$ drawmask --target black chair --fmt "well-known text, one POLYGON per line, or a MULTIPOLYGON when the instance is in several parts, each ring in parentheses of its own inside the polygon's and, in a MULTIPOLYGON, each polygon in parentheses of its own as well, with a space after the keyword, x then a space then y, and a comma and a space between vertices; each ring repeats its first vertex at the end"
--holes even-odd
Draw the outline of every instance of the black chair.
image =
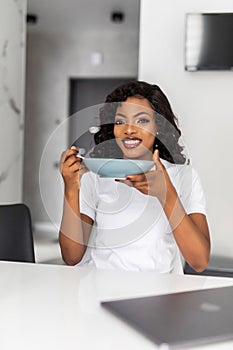
POLYGON ((233 258, 230 258, 218 256, 211 256, 209 264, 205 270, 201 272, 197 272, 191 268, 187 262, 185 263, 184 270, 184 274, 199 275, 213 276, 220 277, 233 277, 233 258))
POLYGON ((23 203, 15 204, 0 205, 0 260, 10 261, 25 262, 29 262, 34 263, 35 259, 33 239, 32 231, 31 216, 29 208, 23 203))

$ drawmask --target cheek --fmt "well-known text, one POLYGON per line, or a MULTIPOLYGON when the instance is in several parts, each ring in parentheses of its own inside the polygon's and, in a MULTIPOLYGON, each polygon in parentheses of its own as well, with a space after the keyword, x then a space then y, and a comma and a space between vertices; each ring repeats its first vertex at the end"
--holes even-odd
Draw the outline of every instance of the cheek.
POLYGON ((155 138, 155 130, 150 128, 149 130, 144 130, 143 133, 143 142, 146 147, 151 149, 151 147, 152 149, 154 144, 155 138))
POLYGON ((148 148, 153 148, 154 143, 155 139, 156 138, 152 135, 148 137, 147 140, 147 144, 148 148))
POLYGON ((115 138, 121 138, 123 133, 124 133, 124 128, 125 127, 121 126, 117 125, 119 126, 115 126, 113 130, 113 135, 114 133, 115 138))
POLYGON ((119 146, 120 144, 120 139, 119 141, 121 134, 121 133, 119 129, 119 126, 118 128, 114 127, 113 132, 114 136, 116 140, 116 142, 119 146))
POLYGON ((150 128, 145 128, 140 131, 143 133, 143 134, 145 138, 152 139, 150 138, 155 139, 156 133, 156 129, 154 128, 148 127, 150 128))
POLYGON ((141 132, 148 135, 149 137, 151 136, 155 137, 156 133, 157 130, 156 125, 154 122, 150 122, 150 123, 142 125, 140 127, 141 132))
POLYGON ((119 136, 118 137, 119 133, 116 127, 114 127, 113 132, 115 138, 118 138, 119 136))

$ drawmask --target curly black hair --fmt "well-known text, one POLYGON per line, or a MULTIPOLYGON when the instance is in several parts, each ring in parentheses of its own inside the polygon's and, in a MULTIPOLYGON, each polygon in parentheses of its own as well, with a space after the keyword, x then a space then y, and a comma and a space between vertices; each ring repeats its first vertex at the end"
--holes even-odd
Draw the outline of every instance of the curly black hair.
POLYGON ((179 143, 181 132, 177 124, 177 119, 174 114, 167 98, 160 88, 159 86, 150 84, 143 81, 131 81, 118 87, 106 97, 105 104, 100 109, 99 113, 100 123, 100 130, 94 135, 96 145, 91 153, 91 157, 116 158, 124 158, 121 150, 117 144, 113 133, 116 108, 129 97, 137 96, 139 97, 146 98, 155 112, 155 119, 157 130, 153 150, 158 149, 160 157, 172 163, 184 164, 186 160, 186 156, 182 153, 183 148, 179 143))

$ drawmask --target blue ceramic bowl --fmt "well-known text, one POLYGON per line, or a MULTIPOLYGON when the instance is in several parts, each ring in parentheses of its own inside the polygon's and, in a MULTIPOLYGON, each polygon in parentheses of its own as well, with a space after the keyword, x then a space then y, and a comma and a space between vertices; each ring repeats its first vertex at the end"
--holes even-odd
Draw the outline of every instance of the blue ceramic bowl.
POLYGON ((141 160, 117 159, 95 158, 84 158, 84 162, 88 169, 102 177, 115 178, 124 178, 129 175, 138 174, 144 173, 149 171, 153 167, 154 163, 153 161, 141 160))

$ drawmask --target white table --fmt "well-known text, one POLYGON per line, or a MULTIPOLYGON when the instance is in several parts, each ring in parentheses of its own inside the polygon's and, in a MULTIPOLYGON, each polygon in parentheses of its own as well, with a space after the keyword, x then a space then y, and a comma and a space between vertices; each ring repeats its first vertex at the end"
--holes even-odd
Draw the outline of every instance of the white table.
MULTIPOLYGON (((156 274, 152 272, 141 273, 135 272, 117 272, 64 266, 0 262, 0 350, 72 350, 76 349, 87 350, 125 350, 142 350, 157 349, 155 345, 138 332, 100 306, 100 300, 110 300, 116 298, 151 295, 198 289, 233 285, 233 279, 199 276, 156 274)), ((233 342, 226 342, 200 347, 195 349, 232 350, 233 342)))

